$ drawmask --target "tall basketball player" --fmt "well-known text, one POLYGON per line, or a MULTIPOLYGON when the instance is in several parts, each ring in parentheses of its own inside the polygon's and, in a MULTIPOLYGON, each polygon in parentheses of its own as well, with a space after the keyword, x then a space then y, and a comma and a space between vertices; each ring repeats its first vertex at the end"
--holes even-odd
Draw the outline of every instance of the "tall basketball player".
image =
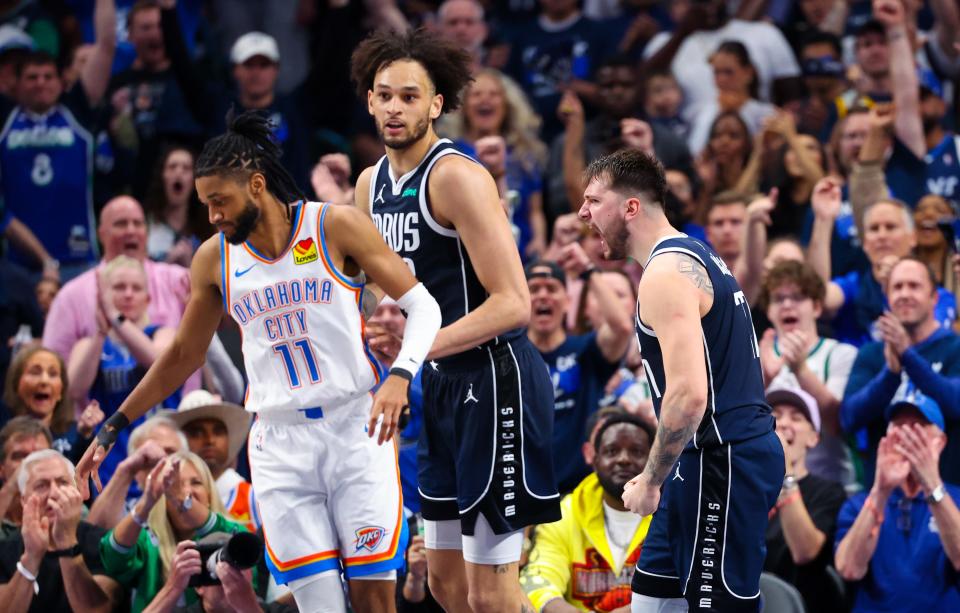
POLYGON ((607 259, 631 257, 645 264, 639 288, 636 327, 644 364, 660 423, 645 470, 627 484, 623 497, 627 507, 643 516, 655 512, 633 580, 632 613, 693 610, 698 611, 757 611, 759 606, 759 579, 765 555, 764 538, 768 510, 774 506, 784 480, 784 456, 765 397, 756 338, 747 301, 722 259, 709 247, 671 227, 664 214, 666 184, 661 163, 637 150, 623 150, 594 161, 586 171, 586 188, 579 216, 601 234, 607 259))
POLYGON ((470 57, 457 47, 421 30, 403 35, 377 34, 363 42, 353 54, 352 74, 386 146, 386 156, 362 173, 356 187, 357 206, 374 219, 387 243, 400 254, 440 304, 443 324, 423 369, 424 423, 418 453, 419 479, 431 591, 447 611, 480 613, 522 610, 518 568, 525 526, 559 520, 559 500, 552 468, 553 391, 546 366, 523 332, 530 315, 529 295, 518 253, 492 177, 483 167, 434 133, 433 123, 442 113, 455 109, 469 76, 470 57))
MULTIPOLYGON (((121 430, 171 392, 202 364, 207 347, 225 309, 241 328, 243 353, 249 384, 245 405, 258 416, 249 436, 249 457, 266 539, 267 564, 279 584, 289 583, 301 611, 345 612, 340 579, 341 567, 348 579, 353 610, 368 613, 395 610, 395 574, 403 562, 406 540, 395 445, 389 443, 407 399, 408 385, 429 350, 441 322, 437 303, 384 241, 368 218, 353 208, 307 202, 287 172, 278 163, 280 152, 265 118, 249 112, 234 119, 226 133, 208 142, 197 160, 196 189, 219 233, 201 245, 191 266, 192 293, 176 338, 98 435, 77 467, 83 489, 121 430), (365 271, 408 313, 408 331, 398 357, 375 397, 370 396, 379 374, 365 350, 360 305, 365 271)), ((189 496, 180 506, 190 508, 189 496)))

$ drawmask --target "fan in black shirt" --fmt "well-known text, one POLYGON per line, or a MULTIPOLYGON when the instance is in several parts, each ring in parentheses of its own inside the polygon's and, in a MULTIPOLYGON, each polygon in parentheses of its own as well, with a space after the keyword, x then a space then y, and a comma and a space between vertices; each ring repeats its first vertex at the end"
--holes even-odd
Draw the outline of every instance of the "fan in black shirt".
POLYGON ((840 484, 808 473, 806 465, 807 452, 819 442, 820 416, 816 401, 807 393, 798 389, 778 389, 769 391, 767 398, 776 419, 776 431, 783 445, 786 464, 786 478, 776 505, 770 512, 770 518, 765 537, 767 549, 764 571, 773 573, 796 587, 803 597, 808 610, 823 613, 845 610, 844 605, 828 574, 827 567, 832 564, 833 540, 838 513, 846 498, 845 490, 840 484))

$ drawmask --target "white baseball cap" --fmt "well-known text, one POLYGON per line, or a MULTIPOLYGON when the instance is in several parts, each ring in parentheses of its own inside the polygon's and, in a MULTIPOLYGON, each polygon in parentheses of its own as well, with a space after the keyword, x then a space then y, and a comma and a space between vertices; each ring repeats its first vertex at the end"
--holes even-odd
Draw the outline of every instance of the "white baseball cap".
POLYGON ((230 57, 233 64, 241 64, 256 56, 261 56, 265 57, 273 62, 279 62, 280 57, 278 47, 275 39, 271 36, 262 32, 255 31, 251 31, 239 37, 234 44, 231 50, 230 57))

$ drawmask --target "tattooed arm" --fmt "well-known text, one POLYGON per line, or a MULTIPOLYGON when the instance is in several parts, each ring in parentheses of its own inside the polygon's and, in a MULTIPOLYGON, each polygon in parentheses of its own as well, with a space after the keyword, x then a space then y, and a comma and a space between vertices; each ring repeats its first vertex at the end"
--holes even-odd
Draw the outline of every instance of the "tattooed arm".
POLYGON ((700 317, 713 305, 713 287, 706 269, 694 258, 681 254, 666 254, 656 258, 644 272, 639 289, 640 315, 644 322, 653 328, 658 338, 664 361, 665 385, 657 433, 643 473, 631 481, 625 489, 624 500, 628 508, 643 515, 653 513, 659 501, 660 487, 669 476, 681 452, 694 435, 704 415, 707 399, 707 375, 705 361, 697 358, 702 355, 703 339, 700 317))

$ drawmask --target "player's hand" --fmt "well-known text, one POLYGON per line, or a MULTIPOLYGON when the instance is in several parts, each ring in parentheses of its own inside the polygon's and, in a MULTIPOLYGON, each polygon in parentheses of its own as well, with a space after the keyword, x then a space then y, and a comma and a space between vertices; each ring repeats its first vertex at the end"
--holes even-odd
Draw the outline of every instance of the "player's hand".
POLYGON ((382 417, 382 422, 380 426, 378 440, 379 445, 391 440, 397 428, 402 412, 409 407, 408 395, 409 389, 409 382, 400 376, 389 375, 375 395, 368 425, 368 436, 373 437, 377 429, 377 422, 382 417))
POLYGON ((641 516, 652 515, 658 507, 661 494, 659 486, 653 486, 643 472, 625 485, 622 499, 627 509, 641 516))
POLYGON ((108 448, 102 447, 96 437, 90 444, 82 457, 76 466, 75 475, 77 486, 84 500, 88 499, 90 495, 89 480, 92 479, 98 492, 102 492, 103 488, 98 471, 99 467, 112 447, 108 448))

